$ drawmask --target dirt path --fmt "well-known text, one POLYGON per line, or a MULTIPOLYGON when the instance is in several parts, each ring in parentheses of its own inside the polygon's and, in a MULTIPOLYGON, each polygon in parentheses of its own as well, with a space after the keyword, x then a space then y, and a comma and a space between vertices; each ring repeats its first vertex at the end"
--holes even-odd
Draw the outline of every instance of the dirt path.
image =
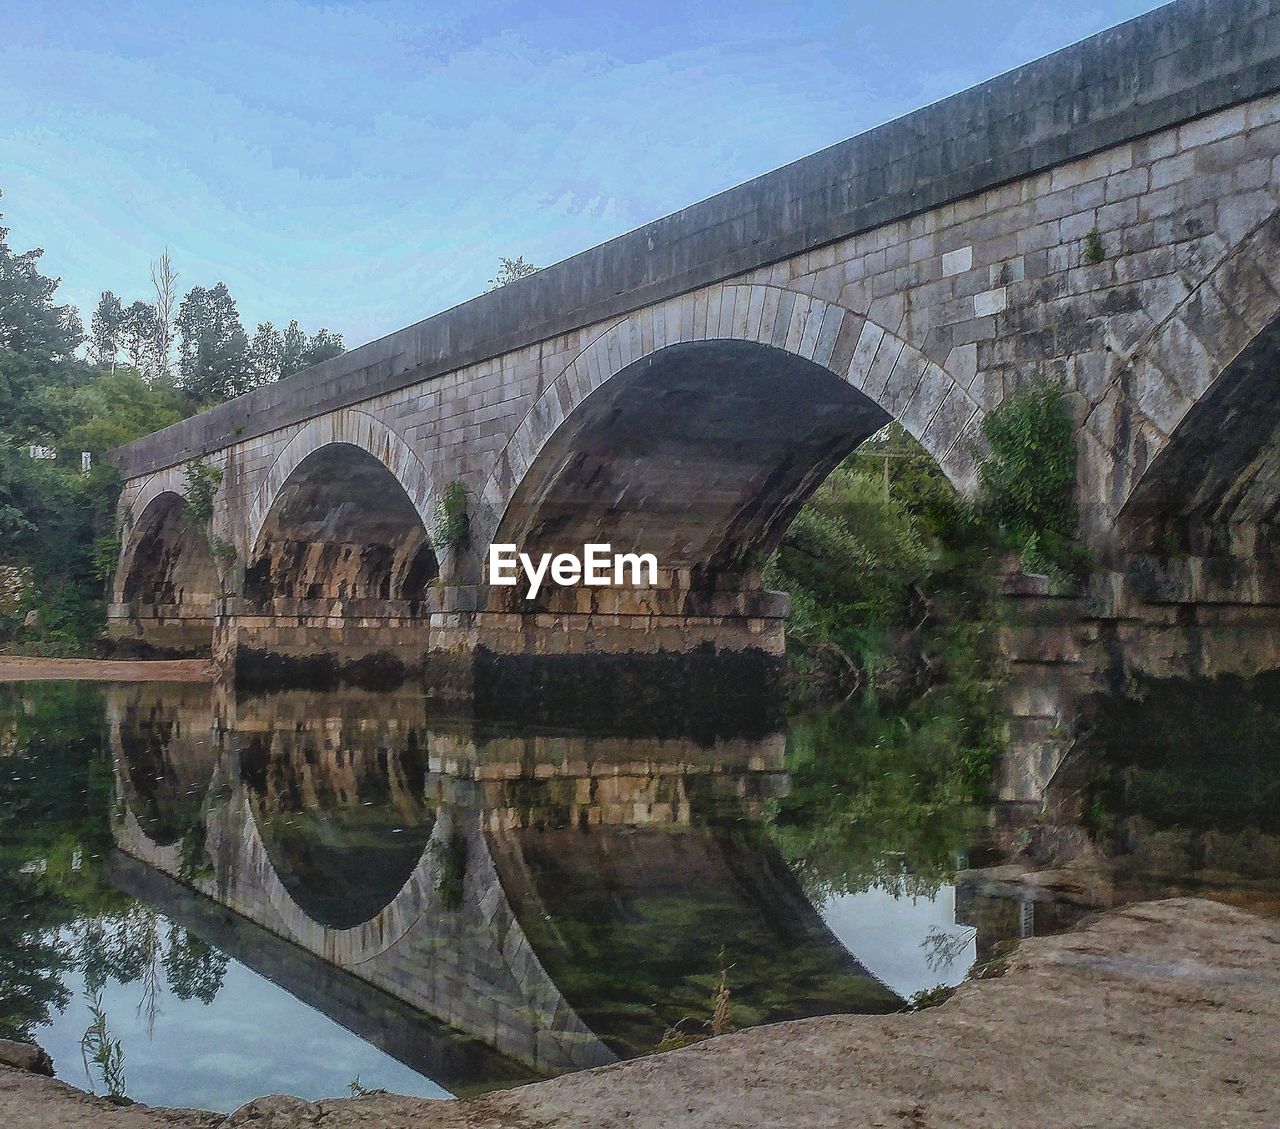
POLYGON ((54 1081, 0 1068, 0 1124, 10 1129, 60 1129, 84 1125, 138 1129, 151 1126, 355 1129, 493 1129, 625 1126, 634 1129, 929 1127, 1221 1127, 1242 1129, 1280 1126, 1280 923, 1200 899, 1178 899, 1115 910, 1075 933, 1023 942, 1003 977, 969 983, 940 1008, 912 1015, 831 1017, 753 1029, 692 1047, 463 1102, 447 1103, 388 1096, 310 1103, 284 1098, 258 1099, 227 1119, 207 1113, 110 1107, 54 1081))
POLYGON ((213 677, 209 661, 202 659, 129 661, 43 658, 22 656, 0 656, 0 682, 72 680, 127 682, 183 682, 190 683, 211 682, 213 677))

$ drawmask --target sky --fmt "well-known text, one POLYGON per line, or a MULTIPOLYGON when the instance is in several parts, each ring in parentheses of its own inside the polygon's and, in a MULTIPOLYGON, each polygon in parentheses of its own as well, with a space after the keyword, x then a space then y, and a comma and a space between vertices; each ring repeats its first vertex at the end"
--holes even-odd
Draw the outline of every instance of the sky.
POLYGON ((328 327, 356 346, 485 291, 502 255, 547 265, 726 188, 1159 6, 1148 0, 737 0, 380 2, 319 4, 285 0, 203 4, 0 0, 0 210, 13 248, 44 247, 42 270, 63 280, 57 298, 90 314, 102 290, 150 301, 149 263, 168 246, 180 289, 226 281, 250 333, 261 320, 328 327))

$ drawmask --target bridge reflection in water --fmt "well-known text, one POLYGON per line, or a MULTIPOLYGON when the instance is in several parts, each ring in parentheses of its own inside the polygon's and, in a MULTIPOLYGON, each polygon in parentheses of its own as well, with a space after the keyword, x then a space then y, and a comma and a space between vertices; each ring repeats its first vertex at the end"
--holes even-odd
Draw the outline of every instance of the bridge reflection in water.
POLYGON ((765 831, 766 804, 786 791, 783 734, 713 742, 505 732, 464 720, 429 716, 420 694, 298 691, 246 697, 200 687, 116 686, 108 696, 117 791, 113 814, 118 883, 396 1057, 455 1092, 513 1083, 526 1076, 595 1066, 652 1050, 674 1029, 701 1035, 722 974, 730 984, 736 1023, 757 1023, 841 1011, 884 1012, 903 1002, 840 944, 796 883, 765 831))

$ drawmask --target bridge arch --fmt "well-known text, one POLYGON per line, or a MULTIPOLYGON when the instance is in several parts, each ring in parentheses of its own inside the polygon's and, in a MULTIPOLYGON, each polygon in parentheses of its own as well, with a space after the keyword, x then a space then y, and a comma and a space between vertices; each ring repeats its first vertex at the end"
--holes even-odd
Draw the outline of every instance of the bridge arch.
POLYGON ((845 306, 767 284, 718 285, 629 315, 596 338, 548 384, 499 456, 483 491, 477 538, 529 544, 534 521, 544 533, 555 526, 570 543, 573 519, 566 511, 616 512, 628 503, 683 506, 695 496, 717 512, 690 520, 681 531, 650 520, 649 543, 702 540, 696 550, 689 542, 678 564, 737 564, 743 549, 771 547, 798 507, 847 452, 890 419, 899 420, 963 492, 972 488, 976 477, 971 446, 978 438, 982 410, 961 383, 898 336, 845 306), (566 496, 571 478, 592 504, 566 496), (593 461, 591 435, 609 450, 593 461), (692 534, 692 521, 701 520, 706 528, 692 534))
POLYGON ((1214 556, 1252 556, 1259 551, 1259 534, 1280 518, 1280 388, 1274 376, 1280 364, 1280 212, 1273 212, 1228 251, 1118 366, 1112 386, 1085 420, 1085 439, 1102 444, 1110 457, 1092 460, 1092 465, 1110 468, 1111 480, 1094 486, 1103 508, 1114 512, 1123 550, 1176 550, 1214 556))
POLYGON ((247 520, 246 549, 251 552, 259 539, 263 527, 285 484, 304 460, 324 447, 333 444, 343 444, 358 448, 377 459, 392 475, 414 507, 426 528, 430 528, 436 511, 437 495, 430 473, 408 444, 396 431, 374 415, 348 408, 313 419, 299 429, 277 456, 255 495, 247 520))
POLYGON ((244 593, 249 599, 298 598, 423 599, 427 584, 439 574, 441 564, 429 533, 436 508, 436 496, 428 470, 399 435, 375 416, 348 409, 312 421, 288 442, 267 473, 249 511, 246 529, 247 562, 244 593))
MULTIPOLYGON (((133 502, 139 513, 131 526, 122 553, 113 588, 115 603, 129 605, 133 612, 164 617, 177 624, 188 620, 200 636, 204 625, 210 624, 211 604, 220 592, 219 572, 206 537, 186 520, 186 498, 166 479, 157 479, 133 502)), ((180 643, 179 636, 170 641, 180 643)))

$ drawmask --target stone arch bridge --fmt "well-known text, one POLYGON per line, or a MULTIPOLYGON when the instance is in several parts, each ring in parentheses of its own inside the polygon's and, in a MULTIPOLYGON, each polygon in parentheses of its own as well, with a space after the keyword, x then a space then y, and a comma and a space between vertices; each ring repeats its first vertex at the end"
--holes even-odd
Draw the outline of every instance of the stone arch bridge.
POLYGON ((1078 424, 1080 497, 1086 537, 1107 569, 1087 604, 1094 619, 1143 617, 1135 608, 1264 607, 1276 601, 1271 538, 1280 501, 1280 383, 1275 378, 1280 306, 1280 0, 1179 0, 1152 13, 711 198, 521 280, 121 448, 125 538, 115 582, 112 630, 163 650, 214 649, 220 657, 388 654, 413 667, 434 655, 688 651, 693 647, 779 653, 788 601, 763 589, 758 565, 810 492, 843 457, 890 419, 903 423, 962 492, 974 490, 983 416, 1023 382, 1042 377, 1064 382, 1078 424), (534 552, 595 542, 656 554, 662 574, 651 589, 550 589, 531 602, 485 585, 484 554, 494 539, 534 552), (222 470, 210 538, 183 521, 184 464, 197 458, 222 470), (465 498, 467 536, 447 536, 439 517, 445 497, 465 498))

